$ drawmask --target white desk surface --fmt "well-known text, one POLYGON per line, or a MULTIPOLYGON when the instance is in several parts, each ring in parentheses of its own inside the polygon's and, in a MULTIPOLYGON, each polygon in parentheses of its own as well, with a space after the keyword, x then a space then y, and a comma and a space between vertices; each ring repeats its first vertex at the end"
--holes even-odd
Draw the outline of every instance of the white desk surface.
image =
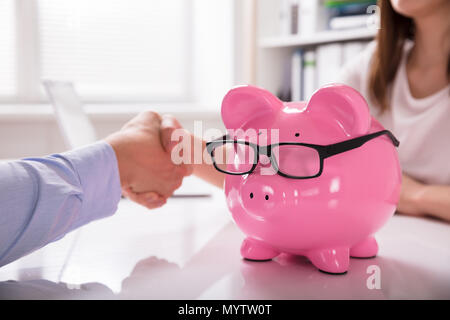
POLYGON ((213 194, 211 198, 171 198, 165 207, 151 211, 122 199, 118 211, 114 216, 89 224, 58 241, 0 269, 0 298, 79 299, 260 299, 450 299, 450 224, 430 219, 408 217, 396 215, 377 233, 380 249, 378 257, 371 259, 352 259, 348 273, 344 275, 329 275, 319 272, 305 258, 283 255, 270 262, 251 262, 241 259, 239 252, 240 244, 244 236, 231 220, 221 191, 206 186, 192 178, 183 191, 206 190, 213 194), (367 279, 372 275, 367 273, 367 268, 372 265, 378 266, 380 271, 381 289, 367 289, 367 279))

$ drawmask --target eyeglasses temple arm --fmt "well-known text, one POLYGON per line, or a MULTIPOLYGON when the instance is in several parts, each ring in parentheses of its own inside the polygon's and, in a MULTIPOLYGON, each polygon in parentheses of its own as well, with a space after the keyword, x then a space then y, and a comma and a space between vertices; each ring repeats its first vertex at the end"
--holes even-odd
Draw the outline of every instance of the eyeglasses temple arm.
POLYGON ((395 147, 399 147, 400 143, 398 139, 396 139, 396 137, 388 130, 384 130, 393 143, 395 147))
POLYGON ((389 137, 393 144, 397 147, 399 146, 399 142, 391 132, 387 130, 383 130, 371 134, 359 137, 345 141, 325 146, 322 150, 323 156, 325 158, 357 148, 361 146, 367 142, 375 138, 385 134, 389 137))
POLYGON ((206 148, 209 153, 211 153, 212 149, 214 146, 214 142, 218 142, 227 140, 230 137, 228 136, 230 135, 226 134, 221 137, 213 140, 206 143, 206 148))

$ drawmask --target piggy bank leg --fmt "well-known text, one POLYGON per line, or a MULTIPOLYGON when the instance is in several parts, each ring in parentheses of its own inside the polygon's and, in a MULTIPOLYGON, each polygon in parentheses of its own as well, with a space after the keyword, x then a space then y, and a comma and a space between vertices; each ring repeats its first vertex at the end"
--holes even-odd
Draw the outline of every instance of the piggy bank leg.
POLYGON ((326 273, 337 274, 344 274, 347 272, 349 265, 349 248, 329 248, 321 250, 316 250, 309 252, 306 256, 311 262, 316 267, 321 271, 326 273))
POLYGON ((261 242, 250 238, 246 238, 243 242, 241 246, 241 250, 240 251, 243 258, 250 260, 260 261, 269 260, 279 255, 281 253, 261 242))
POLYGON ((376 256, 378 252, 378 246, 377 242, 374 237, 369 237, 354 246, 350 249, 350 256, 353 258, 372 258, 376 256))

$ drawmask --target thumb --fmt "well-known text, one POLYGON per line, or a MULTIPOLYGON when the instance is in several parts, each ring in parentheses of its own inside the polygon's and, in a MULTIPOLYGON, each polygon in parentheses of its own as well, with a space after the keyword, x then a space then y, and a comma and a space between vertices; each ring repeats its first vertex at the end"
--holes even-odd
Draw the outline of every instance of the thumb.
POLYGON ((178 142, 179 141, 174 141, 172 140, 172 136, 175 130, 180 129, 182 129, 182 127, 180 123, 179 123, 177 119, 170 115, 163 115, 162 117, 160 129, 160 134, 161 144, 165 150, 167 152, 171 152, 173 148, 178 142))

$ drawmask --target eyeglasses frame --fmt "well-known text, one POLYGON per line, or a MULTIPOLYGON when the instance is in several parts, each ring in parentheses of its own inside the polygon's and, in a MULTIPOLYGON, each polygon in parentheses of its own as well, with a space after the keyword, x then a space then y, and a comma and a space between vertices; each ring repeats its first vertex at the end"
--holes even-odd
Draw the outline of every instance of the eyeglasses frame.
POLYGON ((215 169, 223 173, 231 175, 244 175, 252 173, 256 168, 259 162, 260 154, 267 156, 270 160, 272 166, 276 171, 277 174, 284 177, 294 179, 310 179, 318 177, 323 173, 324 159, 360 147, 369 141, 383 135, 387 135, 395 146, 398 147, 400 143, 389 130, 383 130, 329 145, 321 145, 304 143, 288 142, 282 142, 265 146, 261 146, 244 140, 230 140, 227 134, 218 139, 206 143, 206 148, 212 159, 215 169), (320 168, 318 174, 311 176, 294 176, 286 174, 280 171, 276 162, 277 162, 272 155, 272 149, 284 145, 302 146, 314 149, 318 152, 320 160, 320 168), (242 173, 235 173, 224 171, 218 167, 213 153, 216 147, 227 143, 242 144, 252 147, 255 152, 255 156, 254 163, 251 169, 242 173))

